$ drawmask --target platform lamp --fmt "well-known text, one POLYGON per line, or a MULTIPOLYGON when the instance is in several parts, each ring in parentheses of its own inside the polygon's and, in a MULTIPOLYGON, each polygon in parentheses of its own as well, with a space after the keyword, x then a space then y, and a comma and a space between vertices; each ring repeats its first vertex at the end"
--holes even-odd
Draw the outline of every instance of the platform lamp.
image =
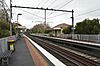
POLYGON ((23 15, 20 13, 18 13, 17 16, 17 32, 16 32, 18 36, 18 23, 19 15, 23 15))

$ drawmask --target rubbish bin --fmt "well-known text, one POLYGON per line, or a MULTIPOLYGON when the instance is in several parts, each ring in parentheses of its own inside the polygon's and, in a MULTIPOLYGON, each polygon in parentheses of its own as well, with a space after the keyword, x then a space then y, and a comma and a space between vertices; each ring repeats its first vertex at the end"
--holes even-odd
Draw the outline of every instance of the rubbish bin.
POLYGON ((15 51, 15 40, 8 40, 8 50, 13 51, 15 51))

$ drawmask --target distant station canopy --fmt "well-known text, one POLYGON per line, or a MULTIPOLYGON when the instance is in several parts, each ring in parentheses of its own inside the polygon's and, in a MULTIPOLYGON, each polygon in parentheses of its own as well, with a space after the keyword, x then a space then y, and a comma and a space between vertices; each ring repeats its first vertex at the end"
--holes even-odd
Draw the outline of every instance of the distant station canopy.
POLYGON ((19 32, 25 32, 26 31, 26 27, 24 26, 19 26, 15 28, 18 29, 19 32))

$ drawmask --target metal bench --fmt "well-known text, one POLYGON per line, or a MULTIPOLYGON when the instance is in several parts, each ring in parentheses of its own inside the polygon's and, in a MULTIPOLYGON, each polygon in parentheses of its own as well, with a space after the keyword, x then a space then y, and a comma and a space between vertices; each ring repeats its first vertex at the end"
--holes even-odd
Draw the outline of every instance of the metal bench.
POLYGON ((2 52, 0 56, 1 60, 1 63, 2 65, 9 64, 9 59, 12 53, 12 51, 5 51, 3 54, 2 52))

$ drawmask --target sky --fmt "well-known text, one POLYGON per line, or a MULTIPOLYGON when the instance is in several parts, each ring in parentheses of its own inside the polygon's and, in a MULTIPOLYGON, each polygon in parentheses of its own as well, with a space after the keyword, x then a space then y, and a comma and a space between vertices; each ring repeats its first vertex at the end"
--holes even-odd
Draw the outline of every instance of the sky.
MULTIPOLYGON (((74 11, 74 24, 76 24, 76 23, 84 20, 85 19, 90 18, 88 19, 99 18, 100 20, 100 0, 12 0, 13 7, 14 5, 18 6, 31 7, 47 8, 52 9, 50 8, 54 9, 65 10, 72 11, 73 8, 74 11)), ((44 10, 30 9, 14 8, 14 6, 12 11, 13 15, 13 22, 17 21, 17 14, 19 13, 23 14, 19 16, 19 20, 18 20, 20 24, 27 27, 27 28, 31 28, 35 25, 37 24, 44 23, 44 10)), ((59 24, 64 23, 71 25, 72 23, 72 21, 70 17, 71 17, 71 13, 67 12, 61 12, 55 11, 57 12, 53 11, 47 11, 46 16, 47 14, 47 22, 46 20, 47 24, 48 24, 52 27, 53 27, 59 24)), ((5 0, 5 1, 9 7, 10 0, 5 0)))

